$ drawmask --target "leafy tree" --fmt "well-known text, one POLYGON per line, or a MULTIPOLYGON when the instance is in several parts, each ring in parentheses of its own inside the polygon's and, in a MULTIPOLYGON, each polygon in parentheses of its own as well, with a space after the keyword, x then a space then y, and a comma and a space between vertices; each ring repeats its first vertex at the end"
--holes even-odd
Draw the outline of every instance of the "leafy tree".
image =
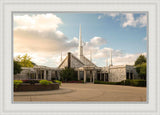
POLYGON ((135 62, 135 64, 136 70, 138 74, 141 79, 146 79, 146 57, 144 55, 140 55, 135 62))
POLYGON ((62 80, 67 81, 77 80, 77 76, 76 73, 73 68, 70 68, 66 67, 65 69, 60 72, 60 74, 62 78, 62 80))
POLYGON ((22 71, 21 66, 19 62, 14 60, 14 75, 20 73, 22 71))
POLYGON ((144 55, 140 55, 135 62, 135 66, 140 65, 138 64, 146 63, 146 57, 144 55))
POLYGON ((31 61, 31 57, 26 54, 22 56, 18 55, 20 56, 17 56, 16 61, 18 61, 22 67, 33 67, 35 63, 31 61))

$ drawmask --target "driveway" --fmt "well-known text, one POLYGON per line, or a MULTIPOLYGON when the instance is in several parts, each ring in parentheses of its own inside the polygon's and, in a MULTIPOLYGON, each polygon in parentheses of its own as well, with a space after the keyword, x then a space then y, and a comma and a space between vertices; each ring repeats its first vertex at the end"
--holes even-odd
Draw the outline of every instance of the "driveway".
POLYGON ((127 86, 115 85, 97 84, 88 83, 84 84, 78 83, 64 83, 60 86, 60 90, 46 91, 27 92, 15 92, 14 95, 14 101, 59 101, 101 101, 111 102, 124 101, 138 101, 142 102, 146 101, 146 92, 147 92, 145 87, 137 87, 127 86))

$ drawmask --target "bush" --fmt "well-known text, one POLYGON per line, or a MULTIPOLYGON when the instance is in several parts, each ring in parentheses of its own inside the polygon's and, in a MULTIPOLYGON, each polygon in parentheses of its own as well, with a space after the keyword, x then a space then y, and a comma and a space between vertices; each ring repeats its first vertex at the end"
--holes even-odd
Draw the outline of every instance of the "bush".
POLYGON ((134 80, 127 80, 121 81, 121 85, 126 85, 133 86, 137 86, 146 87, 146 80, 136 79, 134 80))
POLYGON ((54 80, 55 83, 59 83, 60 86, 62 83, 62 82, 58 80, 54 80))
POLYGON ((96 79, 94 83, 97 84, 105 84, 118 85, 124 85, 131 86, 135 86, 139 87, 137 86, 142 87, 146 87, 146 80, 138 80, 140 79, 131 80, 127 79, 129 80, 124 80, 120 82, 111 82, 97 81, 96 79))
POLYGON ((107 84, 116 85, 120 85, 122 83, 120 82, 110 82, 98 81, 96 79, 94 83, 97 84, 107 84))
POLYGON ((16 88, 21 84, 24 82, 21 80, 14 80, 14 87, 16 88))
POLYGON ((53 84, 53 82, 51 81, 45 80, 41 80, 38 82, 42 85, 46 85, 53 84))
POLYGON ((34 85, 35 83, 39 83, 39 80, 23 80, 23 83, 31 83, 29 84, 34 85))

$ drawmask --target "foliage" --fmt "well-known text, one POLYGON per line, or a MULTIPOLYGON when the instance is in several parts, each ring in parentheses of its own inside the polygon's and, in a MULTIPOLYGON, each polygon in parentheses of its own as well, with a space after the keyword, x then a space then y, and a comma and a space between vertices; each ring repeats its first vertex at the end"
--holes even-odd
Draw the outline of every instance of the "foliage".
POLYGON ((134 80, 129 80, 121 81, 121 85, 126 85, 133 86, 137 86, 146 87, 146 80, 136 79, 134 80))
POLYGON ((35 63, 31 61, 31 57, 26 54, 22 56, 20 56, 20 55, 16 57, 16 61, 18 61, 22 67, 33 67, 35 63))
POLYGON ((35 83, 39 83, 39 80, 23 80, 23 83, 31 83, 29 84, 34 85, 35 83))
POLYGON ((145 63, 146 63, 146 57, 144 55, 140 55, 135 62, 135 66, 145 63))
POLYGON ((62 82, 58 80, 54 80, 55 83, 59 83, 60 86, 62 83, 62 82))
POLYGON ((22 71, 21 66, 19 62, 14 60, 14 75, 20 73, 22 71))
POLYGON ((97 81, 96 79, 94 83, 97 84, 104 84, 117 85, 121 85, 134 86, 146 87, 146 80, 142 80, 137 79, 133 80, 126 80, 119 82, 111 82, 97 81))
POLYGON ((99 81, 95 80, 95 82, 93 83, 98 84, 107 84, 116 85, 120 85, 120 82, 111 82, 99 81))
POLYGON ((21 80, 14 80, 14 87, 16 88, 21 84, 24 82, 21 80))
POLYGON ((135 62, 136 72, 137 70, 138 76, 142 79, 146 79, 146 64, 147 66, 146 61, 146 57, 142 55, 140 55, 135 62))
POLYGON ((68 68, 66 67, 65 69, 60 72, 60 74, 62 78, 63 81, 68 81, 77 80, 77 75, 73 68, 68 68))
POLYGON ((42 85, 46 85, 53 84, 53 82, 51 81, 45 80, 41 80, 38 82, 42 85))

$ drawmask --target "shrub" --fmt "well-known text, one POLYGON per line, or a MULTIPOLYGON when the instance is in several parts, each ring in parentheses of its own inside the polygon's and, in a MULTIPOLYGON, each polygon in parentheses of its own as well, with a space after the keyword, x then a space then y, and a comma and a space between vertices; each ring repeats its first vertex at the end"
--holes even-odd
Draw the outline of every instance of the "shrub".
POLYGON ((31 83, 29 84, 34 85, 35 83, 39 83, 39 80, 23 80, 23 83, 31 83))
POLYGON ((41 80, 38 82, 42 85, 48 85, 54 83, 51 81, 45 80, 41 80))
POLYGON ((96 79, 94 83, 97 84, 107 84, 116 85, 120 85, 122 83, 120 82, 110 82, 98 81, 96 79))
POLYGON ((24 82, 21 80, 14 80, 14 87, 16 88, 21 84, 24 82))
POLYGON ((122 81, 121 80, 121 85, 125 85, 136 86, 146 87, 146 80, 137 79, 133 80, 128 80, 130 79, 122 81))
POLYGON ((62 82, 58 80, 54 80, 55 83, 59 83, 60 86, 62 82))

